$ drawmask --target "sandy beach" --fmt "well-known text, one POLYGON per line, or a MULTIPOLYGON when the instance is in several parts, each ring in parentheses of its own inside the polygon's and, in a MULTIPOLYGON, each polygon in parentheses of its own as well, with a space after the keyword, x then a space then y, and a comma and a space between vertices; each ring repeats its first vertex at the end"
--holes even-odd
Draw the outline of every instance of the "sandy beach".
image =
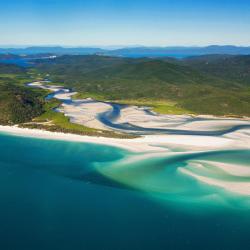
POLYGON ((204 150, 227 149, 235 149, 250 148, 250 134, 248 138, 240 136, 234 136, 234 133, 226 137, 208 136, 177 135, 153 135, 143 136, 138 138, 132 139, 123 139, 100 137, 89 136, 85 136, 73 134, 69 134, 57 132, 53 132, 42 130, 37 129, 21 128, 17 126, 0 126, 0 132, 3 132, 15 135, 22 136, 35 137, 45 139, 50 139, 71 141, 92 143, 103 144, 119 147, 129 150, 137 152, 147 152, 152 151, 157 152, 162 151, 166 151, 166 147, 172 148, 179 147, 188 150, 204 150))

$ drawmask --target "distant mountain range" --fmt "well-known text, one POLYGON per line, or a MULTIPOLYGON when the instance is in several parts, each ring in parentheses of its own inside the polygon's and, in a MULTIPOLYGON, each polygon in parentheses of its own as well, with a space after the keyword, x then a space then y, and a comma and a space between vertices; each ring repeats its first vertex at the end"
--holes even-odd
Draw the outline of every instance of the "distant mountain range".
POLYGON ((57 46, 58 47, 39 47, 15 48, 0 48, 0 54, 28 55, 41 54, 67 55, 91 55, 95 54, 104 55, 116 56, 129 57, 175 57, 179 58, 184 57, 201 55, 216 54, 241 55, 250 55, 250 47, 243 47, 227 45, 228 46, 223 46, 211 45, 213 46, 201 47, 135 47, 116 49, 106 49, 86 47, 74 47, 70 48, 57 46))

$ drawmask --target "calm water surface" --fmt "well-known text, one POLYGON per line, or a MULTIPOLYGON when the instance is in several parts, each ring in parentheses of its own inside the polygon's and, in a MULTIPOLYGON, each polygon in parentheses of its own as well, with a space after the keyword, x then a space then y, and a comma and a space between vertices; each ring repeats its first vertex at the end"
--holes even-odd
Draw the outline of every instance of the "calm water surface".
MULTIPOLYGON (((101 145, 45 140, 12 136, 0 133, 0 250, 18 249, 27 250, 54 249, 115 250, 122 249, 126 250, 147 249, 153 250, 178 249, 220 249, 224 250, 233 249, 249 249, 250 245, 249 229, 250 225, 250 213, 248 199, 220 192, 210 187, 204 186, 191 179, 186 179, 176 174, 176 165, 185 166, 186 158, 178 159, 161 159, 131 163, 129 168, 121 175, 115 171, 117 163, 137 155, 120 149, 101 145), (220 200, 211 202, 203 198, 205 194, 219 194, 220 200), (162 190, 152 190, 156 182, 161 184, 162 190), (176 187, 183 192, 166 192, 176 187), (147 173, 155 178, 147 178, 147 173), (142 171, 144 177, 140 179, 142 171)), ((244 162, 249 160, 249 151, 240 152, 222 152, 213 155, 196 155, 191 157, 205 158, 218 158, 223 159, 230 155, 232 159, 238 159, 244 162)))

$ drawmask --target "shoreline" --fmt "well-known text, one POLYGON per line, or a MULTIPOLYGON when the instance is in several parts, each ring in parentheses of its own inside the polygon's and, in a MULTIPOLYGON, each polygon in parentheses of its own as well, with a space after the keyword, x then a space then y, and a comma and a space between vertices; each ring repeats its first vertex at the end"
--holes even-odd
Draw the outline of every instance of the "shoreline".
POLYGON ((113 138, 82 135, 72 134, 71 133, 53 132, 39 129, 21 128, 16 125, 11 126, 7 125, 0 125, 0 133, 4 133, 16 136, 24 137, 28 137, 42 139, 56 140, 76 142, 89 143, 105 145, 117 147, 134 152, 161 151, 159 148, 152 147, 143 141, 143 137, 134 139, 125 139, 113 138))
POLYGON ((248 146, 245 144, 249 141, 242 140, 242 136, 235 135, 234 137, 234 133, 230 136, 223 137, 211 136, 175 135, 150 135, 142 136, 137 138, 129 139, 112 138, 108 137, 102 137, 72 134, 71 133, 53 132, 45 130, 37 129, 23 128, 16 126, 18 125, 9 126, 0 125, 0 132, 16 136, 29 137, 41 139, 57 140, 66 141, 88 143, 98 144, 116 147, 124 149, 133 152, 143 153, 156 152, 169 152, 171 149, 180 148, 185 151, 202 151, 222 149, 226 150, 235 149, 243 149, 250 148, 250 145, 248 146))
MULTIPOLYGON (((205 153, 212 153, 217 151, 244 150, 250 150, 250 134, 246 134, 247 130, 242 130, 225 137, 208 136, 210 137, 187 135, 150 135, 132 139, 124 139, 101 137, 77 135, 75 134, 68 134, 60 132, 53 132, 44 130, 25 128, 21 128, 16 125, 12 126, 6 126, 0 125, 0 134, 14 136, 29 138, 34 138, 46 140, 63 141, 82 143, 87 143, 99 145, 104 145, 125 150, 132 153, 137 153, 131 158, 125 158, 123 163, 132 164, 134 160, 144 160, 161 157, 163 158, 174 157, 183 157, 194 154, 205 153)), ((250 195, 249 186, 250 188, 250 182, 241 183, 240 179, 249 176, 249 170, 247 166, 236 164, 231 164, 227 162, 203 160, 187 158, 188 166, 192 168, 179 168, 181 173, 195 179, 201 183, 219 188, 231 193, 246 196, 250 195), (208 163, 219 171, 225 172, 225 176, 232 176, 236 178, 233 182, 222 178, 218 179, 214 178, 213 167, 210 175, 206 176, 206 169, 203 175, 204 167, 202 163, 208 163), (199 171, 196 171, 198 165, 199 171)))

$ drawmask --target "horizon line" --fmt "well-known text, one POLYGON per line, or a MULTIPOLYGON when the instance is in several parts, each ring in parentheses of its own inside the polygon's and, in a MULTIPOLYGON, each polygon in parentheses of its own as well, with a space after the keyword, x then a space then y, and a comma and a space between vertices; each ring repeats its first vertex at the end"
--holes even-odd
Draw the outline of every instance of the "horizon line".
POLYGON ((0 48, 9 49, 23 49, 31 47, 51 47, 74 48, 90 48, 111 49, 113 46, 113 49, 126 48, 138 48, 142 47, 149 48, 171 48, 175 47, 192 48, 201 48, 215 46, 221 47, 225 46, 242 47, 250 47, 249 43, 244 45, 230 44, 217 44, 197 45, 145 45, 141 44, 127 45, 80 45, 73 45, 53 44, 23 44, 25 45, 19 44, 0 44, 0 48))

